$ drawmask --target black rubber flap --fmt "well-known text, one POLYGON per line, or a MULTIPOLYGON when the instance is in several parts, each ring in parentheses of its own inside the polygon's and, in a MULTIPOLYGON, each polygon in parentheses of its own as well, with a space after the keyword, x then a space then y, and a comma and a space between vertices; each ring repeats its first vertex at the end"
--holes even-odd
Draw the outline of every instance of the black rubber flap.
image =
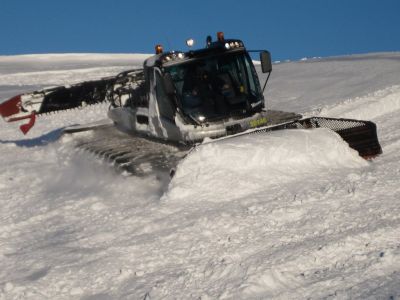
POLYGON ((374 157, 382 153, 382 149, 378 141, 376 125, 372 122, 366 121, 347 119, 342 119, 319 117, 313 117, 297 121, 292 124, 295 128, 327 128, 333 130, 338 134, 348 143, 350 147, 359 152, 359 155, 367 159, 374 157))

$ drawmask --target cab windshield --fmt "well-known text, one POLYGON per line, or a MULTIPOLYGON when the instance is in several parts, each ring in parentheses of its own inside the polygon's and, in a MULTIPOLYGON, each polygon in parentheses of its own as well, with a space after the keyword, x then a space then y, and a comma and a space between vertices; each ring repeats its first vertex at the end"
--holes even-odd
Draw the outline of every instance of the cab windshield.
POLYGON ((227 54, 226 54, 201 59, 197 59, 193 61, 165 68, 165 72, 170 74, 175 85, 178 101, 180 101, 184 113, 199 122, 227 117, 235 115, 243 115, 261 109, 263 97, 257 75, 249 56, 245 53, 227 54))

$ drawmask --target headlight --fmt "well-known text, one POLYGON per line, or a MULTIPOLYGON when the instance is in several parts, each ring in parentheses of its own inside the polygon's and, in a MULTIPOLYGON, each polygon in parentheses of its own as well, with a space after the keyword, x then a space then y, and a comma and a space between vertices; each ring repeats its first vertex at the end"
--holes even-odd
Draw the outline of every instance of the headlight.
POLYGON ((192 47, 194 44, 194 39, 190 38, 191 39, 186 40, 186 43, 188 47, 192 47))

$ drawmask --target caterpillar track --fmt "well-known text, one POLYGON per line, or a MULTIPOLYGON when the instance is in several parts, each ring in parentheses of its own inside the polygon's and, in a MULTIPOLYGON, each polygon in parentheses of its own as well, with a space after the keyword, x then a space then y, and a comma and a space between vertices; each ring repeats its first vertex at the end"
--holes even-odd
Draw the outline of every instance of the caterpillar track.
POLYGON ((164 176, 166 175, 173 176, 178 162, 190 151, 191 147, 177 144, 167 143, 152 140, 138 135, 128 134, 120 131, 112 125, 104 125, 82 132, 66 131, 74 136, 76 147, 81 150, 92 154, 100 158, 113 165, 118 171, 137 176, 146 176, 155 174, 164 176))

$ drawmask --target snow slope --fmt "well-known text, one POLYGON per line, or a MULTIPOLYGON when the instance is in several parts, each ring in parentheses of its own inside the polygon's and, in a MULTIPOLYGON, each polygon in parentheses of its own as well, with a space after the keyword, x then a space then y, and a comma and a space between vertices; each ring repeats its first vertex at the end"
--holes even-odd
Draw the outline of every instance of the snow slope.
MULTIPOLYGON (((105 164, 90 155, 73 149, 70 136, 60 137, 61 128, 67 125, 104 119, 107 106, 103 104, 41 117, 26 138, 19 133, 16 125, 0 122, 0 299, 296 299, 300 298, 365 299, 400 299, 400 187, 399 183, 400 161, 400 53, 378 53, 276 64, 265 96, 271 108, 301 111, 307 115, 316 114, 366 119, 376 122, 384 154, 370 162, 361 159, 335 134, 324 129, 273 132, 267 135, 253 135, 202 146, 181 162, 174 178, 169 184, 153 178, 123 177, 105 164)), ((144 55, 49 55, 0 57, 0 102, 17 92, 30 90, 36 86, 42 87, 100 77, 140 65, 144 55)))

